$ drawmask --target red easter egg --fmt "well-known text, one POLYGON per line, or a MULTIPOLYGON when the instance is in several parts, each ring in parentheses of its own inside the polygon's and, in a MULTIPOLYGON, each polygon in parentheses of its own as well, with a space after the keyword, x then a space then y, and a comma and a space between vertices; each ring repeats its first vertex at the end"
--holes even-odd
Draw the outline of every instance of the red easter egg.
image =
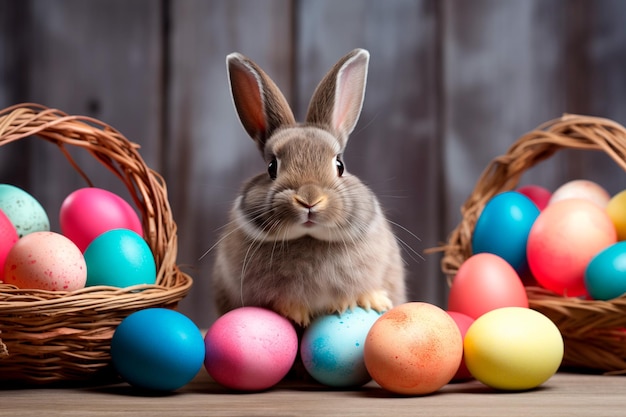
POLYGON ((606 211, 593 202, 583 199, 565 199, 550 204, 537 218, 529 234, 527 248, 528 263, 533 276, 542 287, 564 296, 575 297, 587 295, 584 280, 585 269, 592 258, 602 250, 617 242, 617 234, 614 226, 606 211))
POLYGON ((537 207, 542 211, 548 204, 552 195, 552 193, 547 189, 543 187, 536 185, 527 185, 521 187, 516 190, 519 192, 527 196, 530 200, 534 202, 537 207))
MULTIPOLYGON (((452 318, 458 326, 463 339, 469 328, 475 320, 467 315, 453 311, 446 311, 452 318)), ((465 363, 464 355, 463 358, 456 373, 452 379, 453 383, 454 382, 466 381, 473 378, 465 363)))
POLYGON ((491 310, 504 307, 528 307, 528 297, 520 277, 511 265, 499 256, 489 253, 479 253, 468 258, 460 267, 451 285, 448 302, 448 310, 465 314, 474 319, 491 310))

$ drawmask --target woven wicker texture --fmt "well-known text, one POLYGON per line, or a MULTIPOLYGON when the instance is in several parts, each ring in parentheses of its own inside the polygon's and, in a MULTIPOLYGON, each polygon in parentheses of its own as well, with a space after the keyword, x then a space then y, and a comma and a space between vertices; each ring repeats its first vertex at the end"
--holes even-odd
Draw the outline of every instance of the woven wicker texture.
POLYGON ((123 318, 135 311, 151 307, 174 307, 188 292, 192 284, 192 278, 180 271, 176 264, 177 246, 177 229, 169 207, 165 182, 157 173, 146 166, 138 151, 139 146, 131 142, 116 130, 97 120, 82 116, 71 116, 57 110, 34 104, 21 104, 0 111, 0 147, 26 138, 47 140, 57 146, 77 172, 91 185, 91 181, 75 162, 68 151, 70 147, 82 148, 117 176, 127 187, 141 216, 145 238, 153 252, 157 266, 157 280, 155 285, 143 285, 121 288, 99 286, 68 292, 19 289, 8 284, 0 284, 0 381, 19 381, 30 383, 88 380, 93 381, 107 381, 114 377, 109 354, 110 340, 115 329, 123 318))
MULTIPOLYGON (((603 151, 622 169, 626 170, 626 130, 616 122, 603 118, 575 115, 566 115, 546 123, 519 138, 506 153, 492 160, 478 180, 472 193, 461 208, 462 220, 450 235, 446 244, 440 249, 444 251, 441 263, 442 269, 450 284, 461 264, 472 254, 471 240, 474 227, 485 204, 496 194, 513 189, 517 186, 523 173, 540 162, 549 158, 556 152, 563 149, 573 149, 603 151)), ((565 343, 565 352, 563 366, 613 373, 626 373, 626 295, 610 301, 594 301, 563 297, 538 287, 527 287, 530 307, 541 312, 553 320, 562 333, 565 343)))

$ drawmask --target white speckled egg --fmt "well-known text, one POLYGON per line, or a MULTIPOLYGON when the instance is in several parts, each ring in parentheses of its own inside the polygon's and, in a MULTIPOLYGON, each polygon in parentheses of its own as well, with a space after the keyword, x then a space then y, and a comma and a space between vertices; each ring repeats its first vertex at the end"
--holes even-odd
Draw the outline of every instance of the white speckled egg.
POLYGON ((44 209, 36 199, 28 193, 20 188, 9 184, 0 184, 0 208, 10 220, 16 229, 20 238, 30 233, 42 231, 50 231, 50 226, 49 219, 44 209))
POLYGON ((40 289, 54 291, 73 291, 84 287, 87 279, 87 267, 82 253, 74 243, 63 235, 52 232, 34 232, 23 237, 16 242, 8 253, 4 267, 4 279, 5 283, 14 285, 20 288, 29 289, 40 289))

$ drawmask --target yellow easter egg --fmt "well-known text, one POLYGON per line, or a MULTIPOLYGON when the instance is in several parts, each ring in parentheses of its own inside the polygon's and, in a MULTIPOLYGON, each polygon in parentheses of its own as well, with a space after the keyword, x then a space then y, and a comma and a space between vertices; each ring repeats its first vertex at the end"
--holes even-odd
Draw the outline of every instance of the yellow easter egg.
POLYGON ((520 307, 505 307, 488 312, 475 320, 466 333, 464 341, 464 352, 466 365, 472 375, 481 382, 495 389, 515 391, 532 389, 542 384, 555 374, 563 360, 564 346, 562 336, 554 323, 544 315, 534 310, 520 307))
POLYGON ((618 240, 626 240, 626 189, 614 195, 609 201, 606 207, 606 210, 608 215, 612 221, 615 227, 617 232, 618 240))

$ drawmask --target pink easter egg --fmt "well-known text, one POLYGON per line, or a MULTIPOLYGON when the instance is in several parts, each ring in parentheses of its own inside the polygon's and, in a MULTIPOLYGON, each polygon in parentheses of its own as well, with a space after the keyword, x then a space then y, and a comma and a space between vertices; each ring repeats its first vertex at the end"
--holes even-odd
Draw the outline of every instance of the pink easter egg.
POLYGON ((139 217, 130 204, 119 196, 107 190, 93 187, 89 187, 77 190, 68 195, 62 204, 60 211, 60 225, 63 235, 71 239, 83 253, 92 241, 101 234, 113 229, 129 229, 143 237, 142 225, 139 217))
POLYGON ((243 307, 231 311, 218 318, 210 328, 205 336, 205 367, 210 376, 221 385, 232 389, 244 391, 257 391, 270 388, 284 378, 294 363, 298 347, 298 339, 294 326, 285 318, 270 310, 256 307, 243 307))
POLYGON ((18 235, 16 229, 10 220, 1 209, 0 211, 0 282, 3 281, 4 271, 4 264, 7 256, 10 250, 13 246, 18 240, 18 235))

